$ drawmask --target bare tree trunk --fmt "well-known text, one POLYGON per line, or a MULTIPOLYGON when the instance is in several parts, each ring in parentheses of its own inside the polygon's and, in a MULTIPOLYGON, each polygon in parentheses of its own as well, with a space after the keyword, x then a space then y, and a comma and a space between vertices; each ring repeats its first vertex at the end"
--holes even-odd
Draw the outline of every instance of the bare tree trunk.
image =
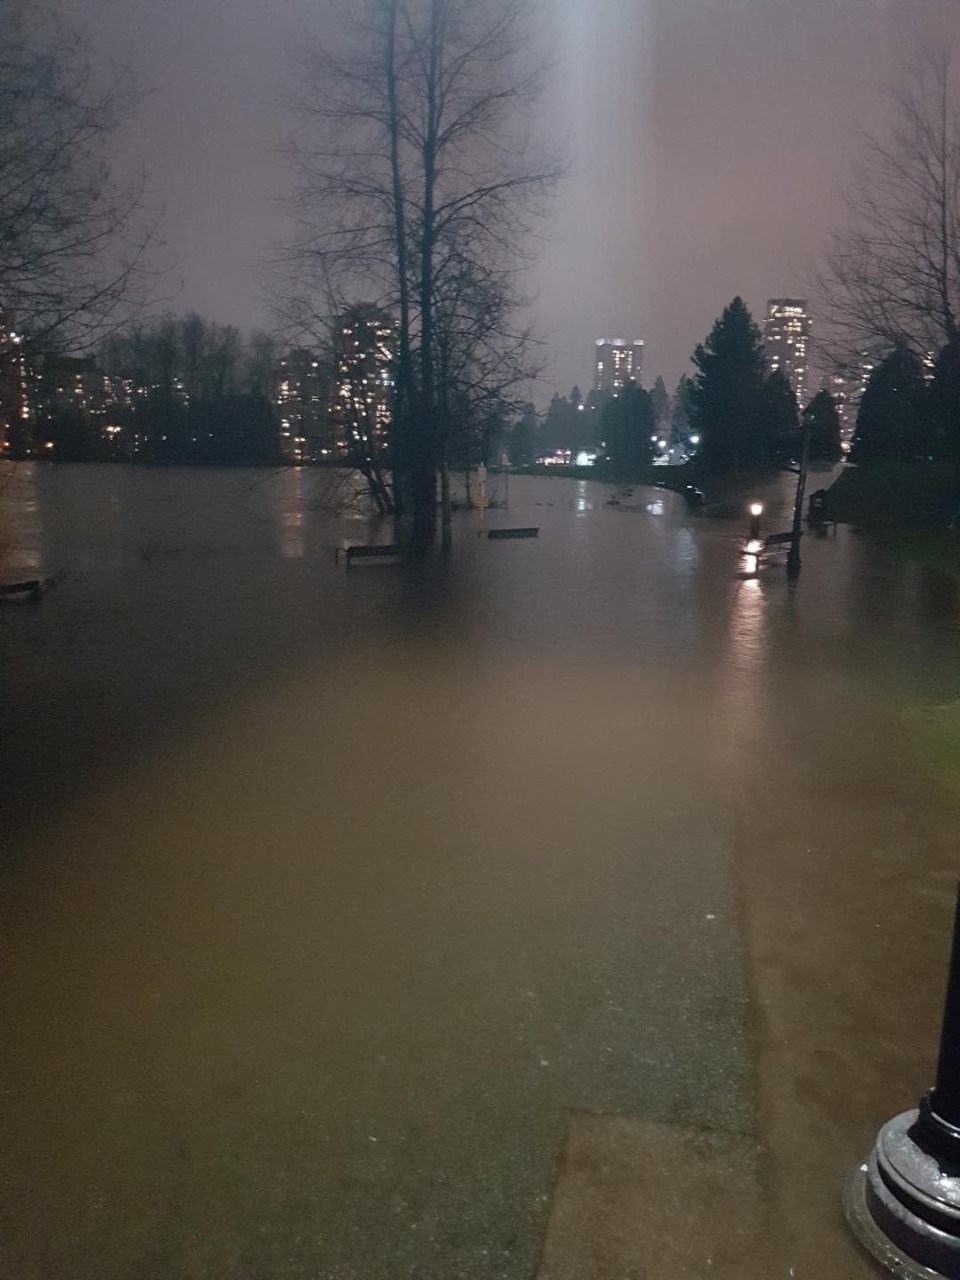
POLYGON ((452 533, 450 479, 449 466, 445 449, 440 464, 441 512, 441 543, 443 552, 447 555, 452 549, 452 533))
POLYGON ((399 318, 398 345, 398 360, 391 439, 394 503, 395 512, 403 519, 412 503, 413 496, 410 490, 410 438, 414 425, 414 381, 410 326, 410 291, 406 215, 406 199, 400 163, 400 126, 396 66, 396 49, 398 0, 388 0, 388 23, 385 56, 385 67, 390 143, 390 161, 397 272, 399 318))
POLYGON ((434 308, 435 194, 436 189, 438 82, 441 47, 442 0, 431 0, 428 61, 426 67, 426 125, 421 152, 423 179, 419 293, 420 315, 420 402, 417 459, 417 507, 414 514, 413 537, 418 547, 425 548, 433 541, 436 516, 436 403, 434 335, 434 308))

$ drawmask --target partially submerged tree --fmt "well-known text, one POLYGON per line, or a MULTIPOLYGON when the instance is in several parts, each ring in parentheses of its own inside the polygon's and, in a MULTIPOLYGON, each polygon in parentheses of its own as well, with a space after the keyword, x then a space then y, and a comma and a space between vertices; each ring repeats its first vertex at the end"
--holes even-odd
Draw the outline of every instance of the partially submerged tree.
POLYGON ((878 343, 884 348, 907 347, 922 355, 939 349, 956 335, 960 318, 960 115, 951 86, 950 55, 937 53, 920 60, 904 88, 892 95, 893 125, 888 135, 865 135, 859 140, 858 155, 846 201, 846 222, 831 235, 819 284, 827 321, 837 337, 838 355, 878 343))
POLYGON ((291 148, 300 179, 294 207, 300 230, 288 259, 299 286, 288 292, 285 309, 292 322, 306 327, 359 292, 397 317, 397 346, 392 434, 395 502, 415 541, 424 546, 434 536, 437 474, 444 471, 454 427, 450 414, 461 413, 465 395, 474 404, 498 399, 507 365, 511 391, 528 371, 527 336, 509 320, 522 299, 516 288, 517 270, 557 173, 556 163, 532 152, 522 118, 539 92, 542 67, 528 64, 525 0, 367 0, 343 27, 349 34, 340 49, 313 47, 305 59, 294 108, 300 125, 291 148))
POLYGON ((32 346, 46 351, 54 346, 75 351, 91 347, 116 326, 126 323, 143 298, 148 280, 147 254, 153 242, 153 229, 143 218, 142 186, 123 187, 111 172, 111 141, 137 99, 124 73, 97 66, 77 34, 34 15, 15 0, 0 0, 0 233, 0 306, 8 321, 27 333, 32 346))

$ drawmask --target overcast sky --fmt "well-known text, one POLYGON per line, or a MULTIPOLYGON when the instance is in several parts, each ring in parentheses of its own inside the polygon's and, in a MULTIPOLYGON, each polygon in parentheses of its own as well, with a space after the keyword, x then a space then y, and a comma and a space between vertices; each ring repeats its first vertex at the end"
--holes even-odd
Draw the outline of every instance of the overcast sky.
MULTIPOLYGON (((570 166, 534 277, 539 317, 552 365, 539 394, 590 382, 593 338, 612 335, 646 340, 646 383, 661 372, 672 386, 719 311, 738 292, 759 315, 767 297, 805 293, 816 251, 838 210, 836 193, 854 155, 854 127, 880 125, 880 94, 920 44, 941 44, 960 35, 960 0, 540 0, 557 67, 547 102, 551 127, 566 147, 570 166)), ((289 180, 277 152, 285 122, 276 101, 289 70, 288 53, 304 25, 323 20, 326 0, 62 0, 62 9, 105 53, 131 61, 149 95, 123 144, 124 160, 145 167, 155 200, 165 208, 165 239, 179 260, 171 306, 247 327, 272 323, 253 268, 282 226, 277 200, 289 180)))

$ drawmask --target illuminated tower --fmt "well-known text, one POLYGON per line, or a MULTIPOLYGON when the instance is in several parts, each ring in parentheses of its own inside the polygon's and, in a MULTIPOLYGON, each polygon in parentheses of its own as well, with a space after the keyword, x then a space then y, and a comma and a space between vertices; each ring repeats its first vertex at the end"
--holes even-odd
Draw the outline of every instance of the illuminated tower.
POLYGON ((0 454, 7 453, 12 456, 28 457, 35 453, 36 447, 33 416, 29 393, 29 371, 22 335, 14 331, 0 310, 0 454))
POLYGON ((358 305, 341 315, 334 337, 336 372, 336 399, 335 414, 347 443, 365 440, 372 446, 386 446, 392 412, 397 331, 394 321, 378 309, 358 305))
POLYGON ((640 338, 629 344, 623 338, 599 338, 595 344, 595 366, 594 389, 598 392, 617 395, 620 389, 631 381, 640 386, 642 378, 644 342, 640 338))
POLYGON ((764 326, 764 342, 770 372, 782 370, 790 383, 802 408, 806 401, 806 382, 808 374, 808 351, 810 336, 810 321, 807 311, 807 301, 803 299, 780 298, 768 300, 766 320, 764 326))

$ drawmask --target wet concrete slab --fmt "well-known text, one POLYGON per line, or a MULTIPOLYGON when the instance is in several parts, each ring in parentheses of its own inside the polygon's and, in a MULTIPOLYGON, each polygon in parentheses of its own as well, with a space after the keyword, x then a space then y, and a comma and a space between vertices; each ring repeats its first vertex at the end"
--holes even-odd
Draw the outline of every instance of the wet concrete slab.
POLYGON ((352 1276, 530 1276, 535 1265, 569 1110, 590 1108, 743 1129, 751 1120, 737 937, 725 847, 696 793, 694 771, 664 750, 681 701, 637 672, 627 692, 645 708, 642 723, 616 721, 625 683, 611 672, 588 676, 560 700, 555 669, 468 669, 432 653, 429 661, 383 651, 292 677, 208 717, 174 751, 129 771, 22 842, 5 898, 3 1019, 18 1032, 2 1056, 10 1112, 0 1161, 7 1190, 6 1272, 23 1277, 62 1272, 90 1276, 242 1274, 352 1276))
POLYGON ((772 1275, 766 1230, 766 1207, 757 1144, 752 1138, 714 1131, 653 1123, 619 1116, 574 1115, 561 1159, 538 1280, 650 1280, 664 1276, 706 1280, 733 1280, 772 1275))

